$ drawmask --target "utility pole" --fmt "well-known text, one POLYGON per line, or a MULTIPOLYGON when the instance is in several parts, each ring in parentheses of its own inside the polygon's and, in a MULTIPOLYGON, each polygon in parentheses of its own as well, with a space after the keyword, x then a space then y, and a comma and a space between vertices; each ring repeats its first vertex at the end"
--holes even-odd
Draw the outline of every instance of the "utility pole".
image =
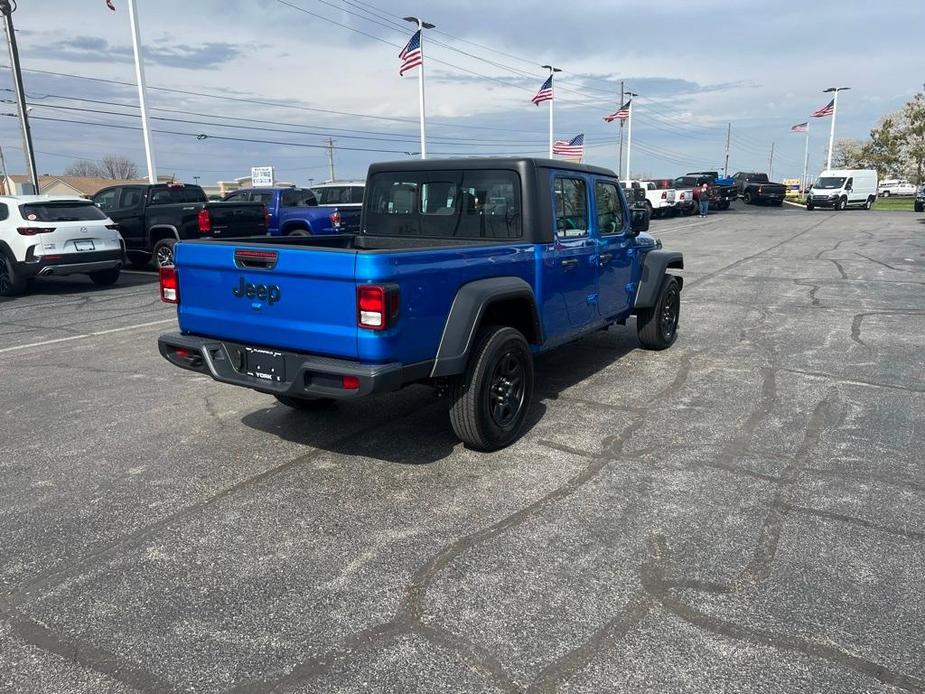
POLYGON ((770 150, 768 178, 773 181, 774 180, 773 175, 773 169, 774 149, 775 143, 772 141, 770 150))
POLYGON ((729 122, 727 126, 727 136, 725 150, 725 160, 723 173, 724 177, 728 176, 728 168, 730 153, 731 131, 731 122, 729 122))
POLYGON ((332 183, 335 179, 334 150, 334 142, 332 138, 328 138, 328 152, 329 170, 330 180, 332 183))
MULTIPOLYGON (((617 175, 622 170, 623 158, 623 132, 624 122, 621 118, 619 126, 620 127, 619 136, 619 158, 617 170, 617 175)), ((624 85, 624 81, 621 79, 620 86, 621 89, 620 94, 620 99, 618 103, 618 108, 622 107, 625 98, 624 85)))
POLYGON ((4 26, 7 35, 11 66, 23 139, 23 148, 29 175, 36 195, 40 192, 32 142, 31 132, 28 120, 26 101, 22 79, 22 74, 12 17, 13 8, 9 0, 0 0, 0 12, 4 17, 4 26))

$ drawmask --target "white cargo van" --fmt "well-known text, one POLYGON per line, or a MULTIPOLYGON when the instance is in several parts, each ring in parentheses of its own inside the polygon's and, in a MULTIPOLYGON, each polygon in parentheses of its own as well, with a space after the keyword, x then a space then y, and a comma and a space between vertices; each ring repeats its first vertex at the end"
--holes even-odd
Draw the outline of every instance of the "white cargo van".
POLYGON ((824 170, 811 187, 806 202, 806 210, 812 210, 817 207, 828 207, 838 210, 843 210, 850 206, 870 209, 877 198, 878 190, 878 173, 874 170, 824 170))

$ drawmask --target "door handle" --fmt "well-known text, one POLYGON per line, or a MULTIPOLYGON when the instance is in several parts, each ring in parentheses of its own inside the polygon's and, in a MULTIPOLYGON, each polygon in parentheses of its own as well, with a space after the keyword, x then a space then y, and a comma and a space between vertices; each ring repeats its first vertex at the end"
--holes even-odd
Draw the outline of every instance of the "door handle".
POLYGON ((561 264, 563 268, 567 271, 576 268, 579 264, 577 259, 570 258, 561 260, 561 264))
POLYGON ((613 254, 609 253, 600 254, 599 259, 600 265, 604 265, 610 262, 613 258, 613 254))

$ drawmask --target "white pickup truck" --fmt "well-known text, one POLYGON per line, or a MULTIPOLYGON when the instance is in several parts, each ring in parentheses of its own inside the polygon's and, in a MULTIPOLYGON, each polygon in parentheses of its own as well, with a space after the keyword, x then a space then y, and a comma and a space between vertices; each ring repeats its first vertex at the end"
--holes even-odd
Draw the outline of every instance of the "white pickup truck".
POLYGON ((649 211, 651 217, 668 216, 674 214, 676 203, 677 205, 675 189, 660 189, 654 181, 646 181, 630 180, 623 185, 635 189, 641 189, 645 191, 645 204, 649 211))

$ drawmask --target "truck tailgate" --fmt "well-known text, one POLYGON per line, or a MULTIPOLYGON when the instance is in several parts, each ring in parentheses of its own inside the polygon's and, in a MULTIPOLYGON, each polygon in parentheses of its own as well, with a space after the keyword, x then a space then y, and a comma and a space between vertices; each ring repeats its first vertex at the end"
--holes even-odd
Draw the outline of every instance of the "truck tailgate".
POLYGON ((243 240, 241 244, 204 242, 178 243, 175 249, 175 260, 180 284, 179 323, 183 332, 254 345, 260 345, 356 360, 358 355, 356 313, 355 251, 342 249, 248 245, 243 240))

